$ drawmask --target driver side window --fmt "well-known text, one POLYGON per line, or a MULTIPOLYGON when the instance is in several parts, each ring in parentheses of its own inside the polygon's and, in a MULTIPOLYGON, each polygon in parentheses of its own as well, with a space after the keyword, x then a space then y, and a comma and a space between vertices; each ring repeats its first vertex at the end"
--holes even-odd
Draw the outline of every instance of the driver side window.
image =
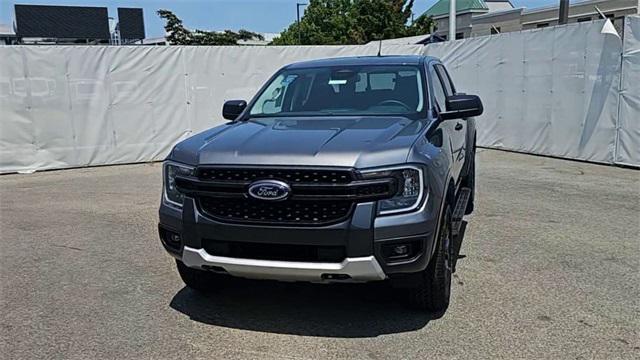
POLYGON ((278 113, 282 111, 284 97, 288 87, 296 80, 298 76, 292 74, 285 77, 281 75, 273 81, 256 102, 256 105, 251 110, 251 114, 261 113, 264 114, 271 114, 278 113))
POLYGON ((434 67, 432 65, 429 70, 430 76, 430 80, 433 86, 435 102, 436 107, 438 112, 445 111, 446 97, 445 91, 434 67))

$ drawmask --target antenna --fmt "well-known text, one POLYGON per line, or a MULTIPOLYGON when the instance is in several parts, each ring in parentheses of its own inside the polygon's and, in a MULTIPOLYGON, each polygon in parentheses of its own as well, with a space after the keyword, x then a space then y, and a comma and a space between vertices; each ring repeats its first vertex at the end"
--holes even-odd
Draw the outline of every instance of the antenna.
POLYGON ((381 56, 382 38, 381 40, 380 38, 379 43, 379 47, 378 51, 377 56, 381 56))

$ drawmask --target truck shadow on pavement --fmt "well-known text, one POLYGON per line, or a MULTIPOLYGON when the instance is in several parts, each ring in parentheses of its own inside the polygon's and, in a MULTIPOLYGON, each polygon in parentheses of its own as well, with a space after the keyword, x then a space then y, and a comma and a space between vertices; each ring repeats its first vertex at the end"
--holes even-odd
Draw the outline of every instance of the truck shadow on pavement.
POLYGON ((209 294, 201 294, 186 287, 182 288, 172 299, 170 307, 201 323, 238 329, 284 334, 343 338, 374 337, 379 335, 412 331, 420 329, 427 325, 429 321, 443 315, 432 315, 408 308, 398 289, 394 289, 385 282, 362 284, 331 284, 331 285, 248 280, 244 279, 231 279, 209 294))

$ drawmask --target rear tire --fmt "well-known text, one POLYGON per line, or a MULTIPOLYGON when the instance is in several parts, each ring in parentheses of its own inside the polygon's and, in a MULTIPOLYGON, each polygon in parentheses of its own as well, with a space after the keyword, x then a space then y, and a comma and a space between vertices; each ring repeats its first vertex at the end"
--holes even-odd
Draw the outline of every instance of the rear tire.
POLYGON ((426 269, 416 278, 415 282, 409 291, 409 303, 414 307, 421 310, 425 310, 442 316, 448 307, 450 299, 451 288, 452 268, 451 256, 452 250, 451 223, 451 207, 447 204, 444 209, 442 218, 438 233, 437 247, 433 256, 426 269))
POLYGON ((191 268, 187 266, 180 260, 176 260, 177 270, 182 280, 186 286, 196 291, 203 293, 207 293, 214 289, 216 285, 219 281, 220 275, 202 270, 191 268))

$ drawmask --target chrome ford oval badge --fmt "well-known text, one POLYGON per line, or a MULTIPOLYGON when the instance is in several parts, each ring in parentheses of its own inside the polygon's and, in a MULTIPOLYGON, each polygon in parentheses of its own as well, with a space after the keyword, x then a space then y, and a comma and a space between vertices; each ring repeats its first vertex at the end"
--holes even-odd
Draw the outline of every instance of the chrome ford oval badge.
POLYGON ((291 189, 287 183, 281 181, 275 180, 259 180, 249 185, 248 193, 251 197, 262 200, 281 200, 286 198, 289 196, 291 189))

